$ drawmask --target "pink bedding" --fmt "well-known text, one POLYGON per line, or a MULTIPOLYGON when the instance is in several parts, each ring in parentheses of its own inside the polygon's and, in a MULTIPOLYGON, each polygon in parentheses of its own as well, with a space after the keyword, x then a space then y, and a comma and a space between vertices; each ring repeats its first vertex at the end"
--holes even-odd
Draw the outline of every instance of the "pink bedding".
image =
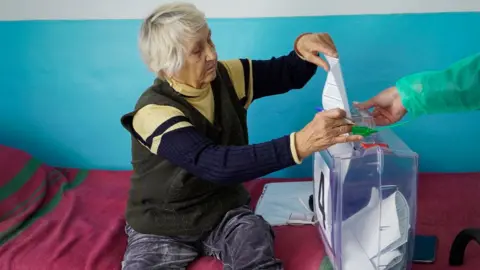
MULTIPOLYGON (((126 238, 123 231, 125 221, 123 214, 128 193, 130 171, 103 171, 93 170, 87 171, 71 169, 59 170, 49 167, 16 150, 0 147, 0 240, 0 269, 5 270, 105 269, 119 269, 126 243, 126 238)), ((455 235, 465 227, 480 227, 480 209, 478 205, 480 190, 480 174, 421 174, 419 190, 418 233, 438 235, 440 241, 437 262, 432 265, 415 265, 413 270, 432 269, 439 270, 448 269, 448 251, 455 235)), ((292 227, 285 226, 274 228, 277 236, 275 249, 279 258, 284 261, 286 269, 297 270, 317 269, 324 254, 316 229, 311 226, 292 227)), ((480 269, 480 247, 473 245, 466 250, 465 265, 456 269, 480 269)), ((252 205, 255 205, 265 183, 275 181, 300 181, 308 179, 270 180, 249 181, 246 185, 253 197, 252 205)), ((222 264, 212 258, 201 258, 188 268, 195 270, 209 270, 222 269, 222 264)))

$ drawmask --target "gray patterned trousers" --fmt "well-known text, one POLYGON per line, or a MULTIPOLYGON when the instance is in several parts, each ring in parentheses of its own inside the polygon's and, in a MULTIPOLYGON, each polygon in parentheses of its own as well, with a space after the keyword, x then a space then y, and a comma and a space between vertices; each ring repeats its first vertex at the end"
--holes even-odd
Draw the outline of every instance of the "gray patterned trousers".
POLYGON ((225 270, 255 270, 259 269, 278 270, 283 270, 282 263, 274 255, 274 236, 270 225, 261 217, 253 213, 247 206, 229 211, 217 227, 206 236, 192 237, 171 237, 142 234, 135 231, 127 224, 126 231, 128 238, 128 244, 122 264, 124 270, 184 269, 195 259, 203 255, 215 257, 223 262, 225 270))

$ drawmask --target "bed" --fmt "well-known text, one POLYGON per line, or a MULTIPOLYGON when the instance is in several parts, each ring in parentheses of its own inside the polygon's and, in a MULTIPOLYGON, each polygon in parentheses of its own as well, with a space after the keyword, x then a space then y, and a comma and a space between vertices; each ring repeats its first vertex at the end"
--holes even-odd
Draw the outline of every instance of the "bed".
MULTIPOLYGON (((120 269, 121 261, 126 245, 126 237, 123 230, 125 222, 123 214, 128 194, 130 171, 117 171, 85 170, 51 167, 23 152, 12 148, 0 146, 0 270, 85 269, 120 269)), ((480 191, 480 172, 470 174, 421 174, 419 179, 418 218, 417 232, 423 234, 436 234, 439 238, 439 248, 437 261, 431 265, 414 265, 414 270, 431 269, 439 270, 451 269, 448 265, 448 255, 450 246, 456 234, 465 227, 480 227, 480 208, 478 203, 480 191)), ((316 228, 309 226, 281 226, 273 228, 276 234, 275 248, 277 256, 284 261, 286 269, 297 270, 318 269, 324 254, 323 248, 316 228)), ((284 181, 307 181, 311 179, 259 179, 245 184, 252 196, 252 206, 255 205, 266 183, 284 181)), ((480 264, 480 247, 472 245, 467 249, 464 265, 455 269, 477 269, 480 264)), ((212 258, 204 257, 197 260, 187 269, 192 270, 208 270, 222 269, 222 264, 212 258)))

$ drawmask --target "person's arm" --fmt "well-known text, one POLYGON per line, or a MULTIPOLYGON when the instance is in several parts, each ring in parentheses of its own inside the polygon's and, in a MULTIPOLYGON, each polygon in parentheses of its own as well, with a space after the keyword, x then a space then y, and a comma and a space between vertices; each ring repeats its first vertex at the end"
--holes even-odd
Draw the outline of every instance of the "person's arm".
POLYGON ((298 160, 293 136, 285 136, 268 142, 243 146, 223 146, 217 145, 212 141, 199 133, 179 109, 168 106, 148 105, 137 112, 133 119, 133 129, 142 138, 141 142, 154 154, 159 155, 202 179, 222 184, 238 183, 254 179, 276 171, 296 164, 298 160))
POLYGON ((479 110, 480 108, 480 53, 456 62, 445 70, 424 72, 410 75, 403 78, 396 82, 396 87, 400 95, 403 105, 408 113, 417 116, 428 114, 457 112, 479 110))
POLYGON ((222 61, 227 69, 235 89, 240 100, 243 100, 246 108, 255 100, 263 97, 285 93, 293 89, 300 89, 304 87, 313 76, 317 70, 317 66, 300 58, 294 50, 287 55, 279 57, 274 57, 268 60, 259 60, 241 59, 222 61))

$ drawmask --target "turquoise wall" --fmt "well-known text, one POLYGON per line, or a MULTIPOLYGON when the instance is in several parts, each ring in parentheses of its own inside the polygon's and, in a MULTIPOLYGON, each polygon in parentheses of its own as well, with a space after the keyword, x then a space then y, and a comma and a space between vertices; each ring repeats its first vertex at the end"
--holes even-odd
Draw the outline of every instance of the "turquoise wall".
MULTIPOLYGON (((131 109, 140 93, 153 81, 140 59, 136 44, 140 20, 94 20, 90 21, 34 21, 0 22, 0 143, 24 149, 53 165, 72 167, 112 169, 130 169, 130 143, 128 133, 122 129, 119 120, 121 115, 131 109)), ((337 16, 245 19, 213 19, 209 21, 220 59, 246 57, 263 59, 288 53, 296 36, 303 32, 312 31, 329 32, 335 40, 341 59, 350 100, 364 100, 392 84, 400 77, 412 72, 441 68, 461 58, 480 51, 480 13, 442 13, 437 14, 337 16)), ((480 163, 475 159, 480 147, 477 141, 480 131, 480 112, 424 117, 396 129, 397 134, 414 150, 420 154, 420 166, 422 171, 448 172, 480 171, 480 163)), ((321 69, 304 89, 283 95, 256 101, 249 110, 249 125, 252 142, 259 142, 272 139, 302 128, 315 115, 314 107, 321 104, 321 92, 326 74, 321 69)), ((302 177, 311 175, 311 161, 307 160, 302 165, 272 174, 279 177, 302 177)))

